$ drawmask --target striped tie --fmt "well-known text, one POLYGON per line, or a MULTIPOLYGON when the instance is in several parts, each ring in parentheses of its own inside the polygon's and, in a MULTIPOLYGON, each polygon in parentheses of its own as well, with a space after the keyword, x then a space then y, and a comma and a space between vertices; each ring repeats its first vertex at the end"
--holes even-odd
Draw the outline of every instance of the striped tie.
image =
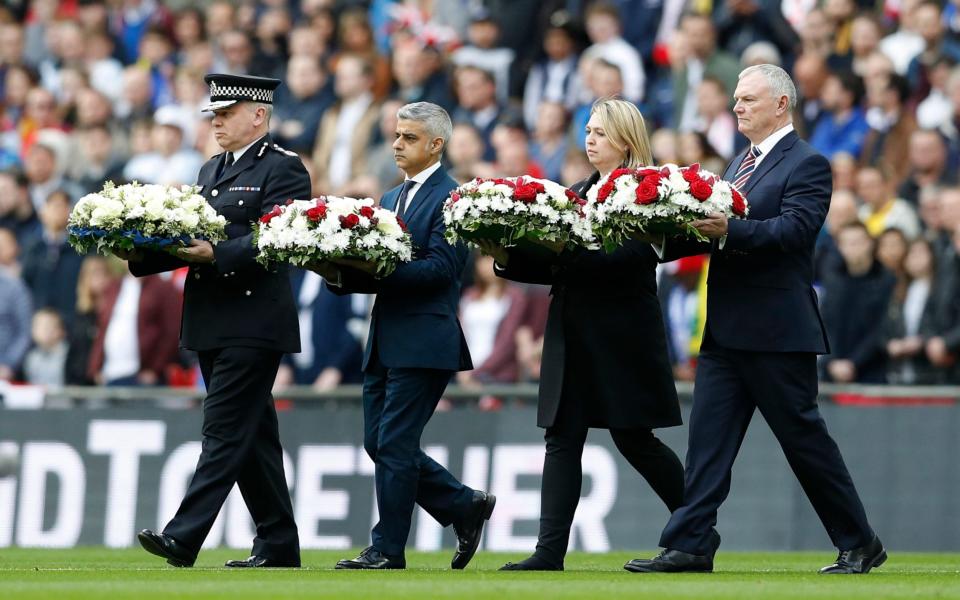
POLYGON ((734 186, 739 189, 743 187, 749 179, 755 168, 756 163, 756 159, 760 156, 761 152, 758 147, 752 146, 750 151, 741 164, 736 174, 734 181, 734 186))

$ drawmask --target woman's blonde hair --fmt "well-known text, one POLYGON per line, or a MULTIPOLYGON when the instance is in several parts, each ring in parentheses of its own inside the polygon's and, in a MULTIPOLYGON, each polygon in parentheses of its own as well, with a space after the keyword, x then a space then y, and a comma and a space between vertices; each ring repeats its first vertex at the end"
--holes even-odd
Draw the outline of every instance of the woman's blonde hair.
POLYGON ((623 150, 624 154, 623 166, 631 169, 653 164, 652 150, 644 119, 638 108, 631 102, 616 98, 602 98, 593 103, 590 115, 597 114, 606 135, 614 146, 623 150))

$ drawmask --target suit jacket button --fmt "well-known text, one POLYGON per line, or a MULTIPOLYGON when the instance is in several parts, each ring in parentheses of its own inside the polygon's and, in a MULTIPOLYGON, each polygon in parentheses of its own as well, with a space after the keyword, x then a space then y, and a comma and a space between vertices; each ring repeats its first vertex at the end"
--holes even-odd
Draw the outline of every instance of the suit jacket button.
POLYGON ((241 206, 245 203, 243 202, 245 201, 241 200, 239 202, 238 200, 238 205, 241 206))
POLYGON ((248 296, 252 295, 252 291, 248 290, 246 290, 245 293, 246 296, 248 296))
POLYGON ((195 280, 200 278, 200 273, 198 272, 196 273, 194 273, 195 280))
POLYGON ((211 191, 211 195, 214 197, 218 196, 218 192, 219 193, 217 189, 214 189, 211 191))
POLYGON ((230 272, 231 277, 232 276, 235 275, 235 272, 230 272))

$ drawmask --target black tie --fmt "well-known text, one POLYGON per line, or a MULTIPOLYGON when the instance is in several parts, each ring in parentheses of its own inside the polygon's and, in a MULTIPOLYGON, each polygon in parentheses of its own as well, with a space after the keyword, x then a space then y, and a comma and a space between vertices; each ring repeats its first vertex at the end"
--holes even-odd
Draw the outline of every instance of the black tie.
POLYGON ((397 201, 397 208, 396 213, 399 217, 403 218, 412 198, 407 198, 410 192, 417 182, 411 179, 407 179, 404 183, 397 201))
POLYGON ((232 152, 227 152, 225 155, 225 159, 222 164, 222 165, 217 174, 218 180, 226 170, 233 164, 234 160, 234 156, 232 152))

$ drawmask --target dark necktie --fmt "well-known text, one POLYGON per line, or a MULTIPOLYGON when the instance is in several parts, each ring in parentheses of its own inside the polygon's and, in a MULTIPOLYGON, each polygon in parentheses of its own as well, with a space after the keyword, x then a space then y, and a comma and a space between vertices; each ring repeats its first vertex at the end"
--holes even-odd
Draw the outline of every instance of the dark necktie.
POLYGON ((407 198, 410 192, 417 182, 411 179, 405 180, 397 201, 396 213, 399 217, 403 218, 412 198, 407 198))
POLYGON ((217 179, 219 179, 223 174, 234 162, 234 156, 232 152, 226 152, 224 160, 221 164, 221 168, 217 171, 217 179))
POLYGON ((741 164, 736 174, 734 181, 734 186, 740 190, 748 181, 756 166, 756 159, 760 156, 761 152, 758 147, 752 146, 749 152, 741 164))

